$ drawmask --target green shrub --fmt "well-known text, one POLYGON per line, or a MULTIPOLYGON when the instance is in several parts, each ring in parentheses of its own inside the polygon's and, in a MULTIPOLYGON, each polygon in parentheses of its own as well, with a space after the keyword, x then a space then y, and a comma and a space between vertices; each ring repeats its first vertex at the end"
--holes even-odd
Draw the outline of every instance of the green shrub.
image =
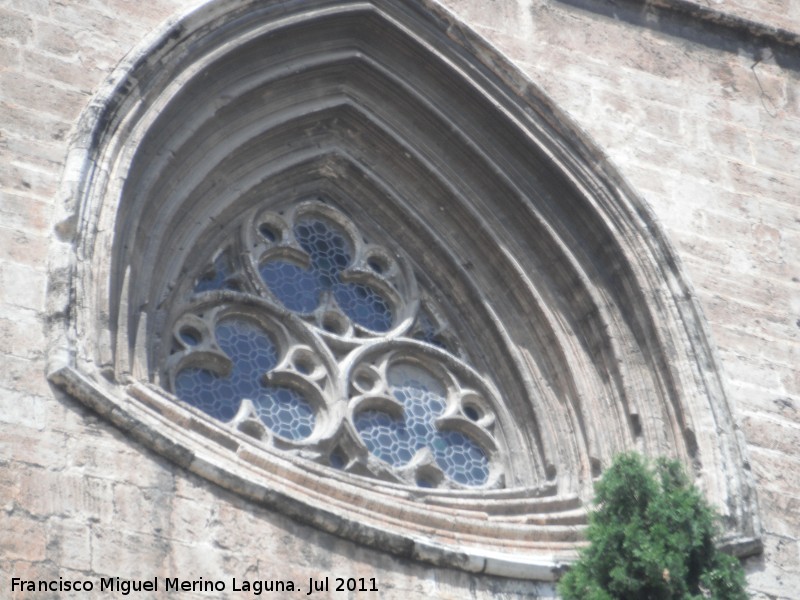
POLYGON ((651 467, 635 454, 625 454, 618 457, 596 485, 596 510, 591 514, 587 536, 590 544, 581 554, 580 559, 560 581, 558 590, 565 600, 690 600, 706 598, 717 600, 746 600, 744 576, 739 560, 718 551, 714 545, 717 517, 699 492, 689 481, 679 463, 661 459, 651 467))

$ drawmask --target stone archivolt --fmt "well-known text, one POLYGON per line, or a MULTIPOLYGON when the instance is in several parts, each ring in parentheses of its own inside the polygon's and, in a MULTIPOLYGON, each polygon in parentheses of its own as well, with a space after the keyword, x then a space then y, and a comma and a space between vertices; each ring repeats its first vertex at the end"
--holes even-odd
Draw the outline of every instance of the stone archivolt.
POLYGON ((616 453, 630 449, 682 459, 726 518, 724 542, 743 554, 758 546, 759 528, 747 463, 701 316, 679 265, 650 212, 594 147, 540 92, 490 47, 434 3, 411 1, 266 3, 253 1, 209 3, 166 28, 129 58, 86 113, 64 177, 64 192, 72 199, 58 228, 68 250, 53 264, 51 279, 52 338, 51 379, 141 441, 188 469, 239 493, 327 531, 415 559, 508 576, 551 579, 579 544, 593 481, 616 453), (393 468, 358 429, 358 415, 372 411, 400 418, 395 393, 403 375, 440 382, 446 402, 437 431, 457 432, 480 448, 489 463, 486 479, 472 486, 456 481, 428 449, 393 468), (193 368, 223 377, 235 369, 219 338, 236 337, 239 320, 275 374, 257 385, 303 392, 293 409, 300 425, 283 430, 280 412, 250 399, 219 421, 213 401, 201 411, 175 397, 182 371, 193 368), (305 286, 313 259, 298 239, 297 215, 305 211, 335 224, 352 245, 349 265, 330 276, 317 304, 306 306, 276 274, 305 286), (358 295, 381 314, 365 321, 345 308, 348 285, 362 286, 358 295))

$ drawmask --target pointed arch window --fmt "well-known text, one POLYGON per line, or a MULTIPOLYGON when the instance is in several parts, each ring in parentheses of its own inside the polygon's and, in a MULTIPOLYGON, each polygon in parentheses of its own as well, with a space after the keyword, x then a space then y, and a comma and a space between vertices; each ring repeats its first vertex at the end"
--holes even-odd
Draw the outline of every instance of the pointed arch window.
POLYGON ((743 450, 699 309, 669 245, 648 209, 593 144, 532 84, 498 53, 436 4, 423 0, 324 0, 295 3, 211 1, 168 27, 129 57, 86 112, 64 175, 65 212, 57 227, 60 243, 51 266, 51 380, 143 443, 202 477, 321 529, 406 557, 481 572, 551 581, 580 543, 593 483, 616 453, 632 449, 679 458, 693 470, 727 520, 724 542, 745 553, 758 547, 758 516, 743 450))

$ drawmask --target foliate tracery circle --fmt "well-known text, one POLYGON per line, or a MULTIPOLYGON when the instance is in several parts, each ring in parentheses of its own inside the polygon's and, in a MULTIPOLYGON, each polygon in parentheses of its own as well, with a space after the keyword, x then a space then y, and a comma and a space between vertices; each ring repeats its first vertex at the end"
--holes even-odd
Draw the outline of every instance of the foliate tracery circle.
POLYGON ((350 393, 348 413, 354 429, 371 454, 370 462, 391 467, 399 480, 425 487, 500 487, 504 486, 505 472, 503 443, 492 407, 497 401, 495 392, 480 376, 459 360, 436 348, 407 339, 374 344, 353 355, 354 362, 345 375, 350 393))
POLYGON ((178 399, 280 450, 295 450, 316 461, 347 472, 420 487, 500 487, 504 484, 503 442, 496 429, 493 407, 499 404, 492 386, 446 348, 460 346, 439 317, 442 313, 425 294, 422 302, 413 272, 403 254, 365 240, 348 218, 327 204, 308 200, 281 212, 252 212, 241 225, 242 240, 226 241, 181 289, 188 290, 188 301, 173 312, 171 350, 163 377, 178 399))
POLYGON ((281 258, 267 259, 260 267, 261 278, 270 290, 288 310, 303 314, 312 313, 325 295, 331 295, 339 309, 354 323, 372 331, 385 332, 391 328, 393 321, 393 312, 388 300, 374 287, 366 283, 347 282, 342 276, 353 261, 353 251, 344 233, 333 222, 317 217, 298 220, 293 229, 296 241, 307 254, 308 265, 305 269, 281 258))
MULTIPOLYGON (((396 468, 403 468, 420 455, 430 454, 439 469, 452 481, 469 486, 483 485, 489 478, 489 460, 484 450, 469 437, 458 431, 440 429, 437 425, 437 419, 443 416, 447 407, 447 391, 438 380, 423 369, 412 365, 399 365, 391 368, 388 379, 390 393, 402 405, 401 418, 395 418, 389 412, 376 409, 363 410, 354 416, 354 424, 362 440, 373 455, 396 468)), ((421 476, 416 478, 419 485, 432 487, 430 480, 421 476)))
POLYGON ((331 358, 322 344, 290 318, 286 318, 260 299, 237 292, 224 290, 204 292, 188 304, 185 311, 173 325, 173 349, 166 363, 165 378, 171 390, 183 401, 212 417, 241 429, 242 424, 260 423, 257 436, 280 447, 324 436, 330 422, 327 398, 332 394, 335 383, 331 358))
POLYGON ((343 214, 324 203, 312 200, 299 203, 280 213, 263 212, 254 216, 250 225, 245 228, 245 242, 250 258, 249 270, 253 273, 261 292, 272 301, 311 322, 325 334, 347 339, 357 336, 365 337, 403 332, 409 325, 418 308, 418 297, 415 278, 407 261, 379 246, 365 242, 362 235, 343 214))

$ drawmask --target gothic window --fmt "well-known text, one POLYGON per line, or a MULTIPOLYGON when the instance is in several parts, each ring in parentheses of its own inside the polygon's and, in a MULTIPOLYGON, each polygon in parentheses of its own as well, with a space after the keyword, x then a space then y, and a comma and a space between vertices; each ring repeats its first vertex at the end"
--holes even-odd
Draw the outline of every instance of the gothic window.
POLYGON ((210 0, 147 41, 124 62, 85 112, 65 170, 50 278, 51 381, 151 449, 222 487, 323 530, 406 557, 467 570, 551 581, 579 546, 594 482, 617 453, 628 450, 678 458, 694 471, 710 500, 727 516, 724 542, 743 554, 758 547, 758 518, 740 435, 735 426, 709 336, 684 274, 655 218, 600 151, 525 75, 436 3, 425 0, 317 0, 282 2, 210 0))
POLYGON ((249 212, 235 230, 239 239, 227 240, 192 271, 168 301, 174 305, 168 356, 163 358, 165 384, 180 400, 281 450, 297 452, 336 469, 424 487, 498 487, 503 485, 502 433, 496 431, 495 394, 463 359, 447 348, 459 345, 445 340, 451 327, 432 315, 445 314, 420 289, 409 260, 390 241, 371 243, 343 213, 318 199, 296 203, 282 211, 249 212))

